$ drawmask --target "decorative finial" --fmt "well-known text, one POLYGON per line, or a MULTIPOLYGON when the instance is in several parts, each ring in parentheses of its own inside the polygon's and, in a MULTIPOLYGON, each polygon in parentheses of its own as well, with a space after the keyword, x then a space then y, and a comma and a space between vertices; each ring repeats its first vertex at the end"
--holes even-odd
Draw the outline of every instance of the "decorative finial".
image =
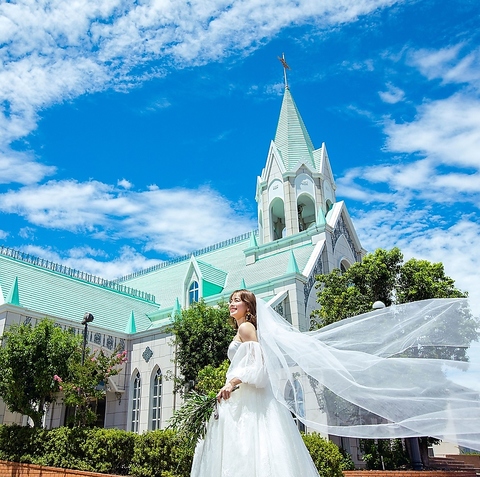
POLYGON ((284 53, 282 53, 282 57, 278 57, 279 61, 282 63, 284 70, 284 76, 285 88, 287 89, 289 88, 288 83, 286 70, 291 68, 290 67, 286 62, 284 53))

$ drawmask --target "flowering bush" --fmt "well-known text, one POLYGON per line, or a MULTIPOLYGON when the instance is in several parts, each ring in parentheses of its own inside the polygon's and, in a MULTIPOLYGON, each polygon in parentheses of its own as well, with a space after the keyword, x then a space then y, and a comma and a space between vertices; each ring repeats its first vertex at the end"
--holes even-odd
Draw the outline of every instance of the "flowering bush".
POLYGON ((116 375, 121 371, 121 367, 127 360, 127 355, 126 351, 116 352, 110 355, 105 354, 103 350, 99 350, 89 354, 86 358, 83 364, 77 362, 72 364, 68 381, 64 381, 59 375, 53 375, 53 381, 57 391, 63 391, 64 396, 63 400, 66 405, 75 408, 75 413, 70 419, 69 424, 82 427, 94 425, 97 417, 96 412, 96 404, 98 400, 105 396, 106 390, 105 386, 109 377, 116 375))

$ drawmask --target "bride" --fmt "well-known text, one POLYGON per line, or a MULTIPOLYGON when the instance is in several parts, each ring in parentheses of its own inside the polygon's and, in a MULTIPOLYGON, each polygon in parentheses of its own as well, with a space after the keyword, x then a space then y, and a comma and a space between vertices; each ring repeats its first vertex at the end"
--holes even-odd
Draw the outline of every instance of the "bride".
POLYGON ((228 354, 231 364, 227 374, 227 382, 218 393, 219 406, 219 420, 210 419, 205 439, 197 445, 191 473, 192 477, 318 477, 318 473, 299 433, 289 410, 274 397, 269 381, 257 335, 256 298, 252 292, 245 290, 239 290, 230 295, 229 308, 237 333, 229 347, 228 354))
POLYGON ((311 333, 301 333, 248 290, 237 290, 230 297, 229 308, 237 333, 228 350, 230 362, 226 383, 218 393, 219 418, 208 421, 206 437, 197 444, 190 477, 318 477, 318 473, 291 416, 293 412, 309 428, 328 435, 373 439, 403 438, 429 436, 455 443, 468 449, 480 450, 480 320, 472 315, 466 299, 434 299, 394 306, 343 320, 311 333), (284 400, 286 388, 293 389, 293 399, 284 400), (302 387, 304 394, 296 393, 302 387))

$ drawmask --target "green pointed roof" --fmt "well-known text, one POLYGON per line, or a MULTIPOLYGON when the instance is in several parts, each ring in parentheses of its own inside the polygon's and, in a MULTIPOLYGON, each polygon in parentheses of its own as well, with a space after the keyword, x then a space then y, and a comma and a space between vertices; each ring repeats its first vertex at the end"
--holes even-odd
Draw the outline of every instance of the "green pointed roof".
POLYGON ((128 321, 124 331, 128 334, 132 334, 136 333, 136 328, 134 312, 132 309, 130 317, 128 321))
POLYGON ((258 243, 256 239, 255 233, 256 232, 252 231, 250 237, 250 247, 257 247, 258 245, 258 243))
POLYGON ((173 318, 177 315, 181 315, 181 307, 179 299, 177 297, 174 304, 171 316, 173 318))
POLYGON ((293 250, 290 250, 288 266, 287 267, 286 273, 300 273, 300 271, 296 260, 294 255, 293 250))
POLYGON ((284 95, 281 110, 274 141, 287 171, 292 170, 299 161, 315 168, 315 163, 313 155, 314 147, 303 121, 298 110, 288 87, 286 87, 284 95))
POLYGON ((319 210, 317 216, 317 220, 316 222, 317 226, 322 227, 326 225, 326 219, 322 209, 319 206, 319 210))
POLYGON ((240 289, 247 289, 247 287, 244 279, 242 278, 240 286, 240 289))
POLYGON ((20 306, 19 294, 18 287, 18 278, 19 277, 15 276, 14 282, 11 288, 6 301, 11 304, 14 305, 20 306))
POLYGON ((226 278, 228 274, 227 272, 210 264, 200 260, 196 260, 199 268, 202 274, 204 280, 208 282, 223 288, 225 285, 226 278))

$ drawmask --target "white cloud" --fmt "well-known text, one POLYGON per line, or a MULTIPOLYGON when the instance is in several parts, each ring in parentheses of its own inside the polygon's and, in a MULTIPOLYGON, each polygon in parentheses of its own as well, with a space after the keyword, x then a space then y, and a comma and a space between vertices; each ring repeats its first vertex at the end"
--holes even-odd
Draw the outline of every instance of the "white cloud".
MULTIPOLYGON (((272 38, 284 27, 309 23, 324 27, 356 20, 359 16, 392 4, 396 0, 343 0, 319 2, 312 0, 293 2, 289 0, 196 0, 186 3, 180 0, 169 1, 149 0, 142 2, 115 0, 96 2, 54 0, 50 2, 5 2, 0 5, 0 44, 4 45, 0 51, 0 106, 0 136, 2 140, 0 155, 4 164, 9 156, 8 144, 35 129, 39 110, 83 94, 111 88, 125 89, 154 77, 163 76, 172 68, 197 65, 219 60, 236 53, 246 54, 272 38)), ((26 184, 41 180, 52 173, 51 169, 39 166, 29 174, 0 175, 5 183, 17 176, 17 181, 26 184)), ((170 103, 163 98, 148 107, 155 109, 168 107, 170 103)), ((18 164, 32 165, 32 158, 20 155, 16 157, 18 164)))
POLYGON ((122 179, 117 181, 117 185, 123 188, 128 190, 132 188, 133 184, 127 180, 126 179, 122 179))
POLYGON ((480 156, 478 152, 480 148, 480 98, 464 93, 457 93, 446 99, 428 102, 418 108, 417 116, 413 122, 399 124, 392 121, 386 122, 385 131, 388 136, 387 145, 388 150, 395 152, 419 153, 438 162, 452 166, 480 168, 480 156))
POLYGON ((352 214, 357 231, 364 247, 370 251, 380 248, 390 249, 398 245, 407 260, 412 257, 444 263, 446 274, 455 279, 457 288, 468 291, 474 308, 480 309, 480 255, 475 251, 480 250, 480 227, 478 210, 480 206, 480 101, 477 85, 480 74, 479 51, 468 52, 459 58, 466 48, 463 44, 436 51, 417 51, 409 56, 410 64, 416 67, 429 79, 441 79, 443 83, 462 83, 461 89, 443 99, 425 100, 417 109, 417 113, 412 121, 400 123, 388 118, 384 123, 386 142, 384 152, 390 155, 381 164, 349 169, 337 182, 339 195, 358 201, 360 205, 352 214))
POLYGON ((30 245, 21 248, 21 251, 44 259, 55 263, 59 263, 67 267, 85 272, 106 279, 115 279, 129 274, 135 271, 146 269, 161 262, 158 260, 148 259, 131 247, 122 247, 116 257, 111 257, 105 254, 102 250, 98 250, 87 247, 81 247, 63 251, 60 253, 49 248, 45 248, 37 246, 30 245))
POLYGON ((52 175, 56 172, 56 167, 43 165, 35 161, 33 157, 27 153, 21 153, 13 151, 8 148, 4 149, 4 151, 0 145, 0 184, 6 184, 15 182, 23 184, 31 184, 36 183, 41 180, 46 176, 52 175))
POLYGON ((452 225, 446 226, 443 218, 434 216, 430 208, 418 209, 398 209, 394 208, 353 213, 355 226, 365 248, 371 252, 378 248, 390 249, 397 245, 403 253, 405 260, 413 258, 429 260, 434 263, 440 262, 444 264, 446 274, 454 279, 456 288, 469 292, 470 298, 476 309, 480 309, 480 296, 477 292, 480 288, 480 256, 476 251, 480 249, 480 224, 474 218, 467 215, 461 217, 452 225))
POLYGON ((380 91, 379 94, 380 98, 385 102, 390 104, 394 104, 399 102, 403 100, 405 95, 404 91, 390 83, 387 84, 387 91, 380 91))
POLYGON ((168 254, 184 254, 203 247, 249 231, 256 227, 255 222, 244 212, 214 191, 206 187, 193 190, 183 189, 167 189, 151 188, 147 191, 138 192, 115 188, 109 185, 95 181, 82 182, 66 181, 52 181, 40 186, 29 186, 0 195, 0 211, 7 213, 14 213, 25 218, 30 223, 42 227, 79 233, 88 233, 92 236, 104 240, 133 239, 143 244, 145 248, 168 254))
POLYGON ((427 78, 432 79, 439 78, 445 83, 469 83, 477 87, 480 85, 480 49, 469 52, 461 57, 462 52, 467 48, 463 43, 437 50, 418 50, 410 53, 410 63, 418 68, 427 78))

